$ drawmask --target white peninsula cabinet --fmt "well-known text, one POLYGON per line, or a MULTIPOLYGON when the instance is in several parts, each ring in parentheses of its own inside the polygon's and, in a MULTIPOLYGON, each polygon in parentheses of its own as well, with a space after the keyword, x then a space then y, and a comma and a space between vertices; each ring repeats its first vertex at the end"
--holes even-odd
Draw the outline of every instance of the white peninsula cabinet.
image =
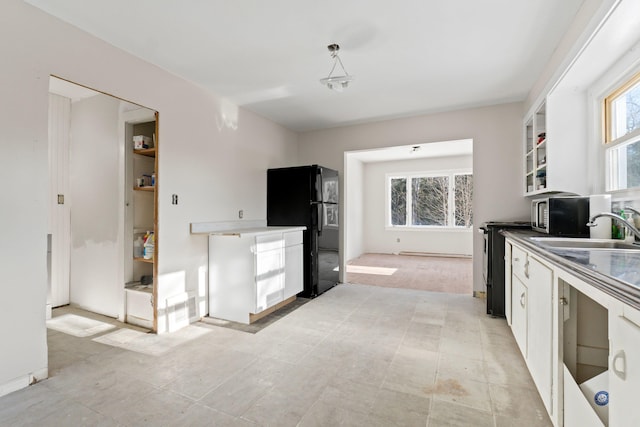
MULTIPOLYGON (((506 317, 540 395, 554 425, 574 427, 609 426, 617 427, 640 426, 640 406, 637 401, 640 393, 640 312, 588 282, 580 273, 544 256, 544 252, 532 251, 507 236, 505 252, 506 317)), ((590 254, 591 261, 606 254, 590 254)))
POLYGON ((303 290, 303 227, 266 227, 261 229, 233 230, 209 234, 209 316, 247 324, 293 301, 298 293, 303 290))

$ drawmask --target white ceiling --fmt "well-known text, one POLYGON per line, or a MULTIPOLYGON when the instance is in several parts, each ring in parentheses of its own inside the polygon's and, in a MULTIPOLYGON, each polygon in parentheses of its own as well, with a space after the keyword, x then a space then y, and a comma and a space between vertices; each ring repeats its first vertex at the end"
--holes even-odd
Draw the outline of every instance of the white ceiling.
POLYGON ((454 156, 469 156, 473 154, 473 140, 468 139, 457 140, 427 143, 411 145, 387 147, 378 149, 353 151, 347 152, 350 157, 361 161, 365 163, 384 162, 388 161, 407 160, 454 156))
POLYGON ((440 111, 523 100, 563 35, 583 0, 459 0, 441 1, 419 0, 328 0, 322 1, 282 0, 135 0, 26 0, 32 4, 120 48, 209 89, 215 93, 293 130, 302 131, 440 111), (340 56, 346 68, 356 79, 344 93, 336 93, 319 84, 318 80, 328 75, 332 63, 326 46, 331 43, 341 44, 340 56))

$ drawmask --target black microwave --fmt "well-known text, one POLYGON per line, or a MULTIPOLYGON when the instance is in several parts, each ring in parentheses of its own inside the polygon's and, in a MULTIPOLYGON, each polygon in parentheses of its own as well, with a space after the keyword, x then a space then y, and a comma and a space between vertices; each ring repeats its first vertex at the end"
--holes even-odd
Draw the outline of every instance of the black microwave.
POLYGON ((536 199, 532 200, 531 213, 532 228, 537 231, 553 235, 569 237, 589 237, 590 233, 589 228, 586 224, 589 222, 589 196, 549 196, 551 197, 536 199))

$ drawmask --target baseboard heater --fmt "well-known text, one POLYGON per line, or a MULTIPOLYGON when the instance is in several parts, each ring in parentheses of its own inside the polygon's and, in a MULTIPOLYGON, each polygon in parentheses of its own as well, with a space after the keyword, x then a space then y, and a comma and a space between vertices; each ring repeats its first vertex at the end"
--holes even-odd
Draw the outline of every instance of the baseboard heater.
POLYGON ((471 258, 472 256, 471 255, 459 254, 434 253, 420 252, 402 251, 398 253, 400 254, 398 255, 416 256, 433 257, 438 257, 461 258, 471 258))

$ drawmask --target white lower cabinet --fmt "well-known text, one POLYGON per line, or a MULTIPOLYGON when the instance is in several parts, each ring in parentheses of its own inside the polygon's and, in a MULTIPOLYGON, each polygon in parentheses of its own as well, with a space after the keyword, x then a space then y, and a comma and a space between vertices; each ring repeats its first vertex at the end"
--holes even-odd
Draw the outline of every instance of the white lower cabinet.
POLYGON ((640 386, 640 328, 639 324, 640 314, 635 310, 623 306, 623 313, 610 312, 609 322, 610 344, 611 350, 609 360, 609 392, 611 399, 609 406, 609 426, 640 426, 640 405, 639 400, 640 386))
POLYGON ((553 271, 547 266, 526 251, 508 242, 505 253, 511 254, 510 264, 511 278, 506 283, 511 289, 506 293, 511 295, 511 326, 514 337, 522 353, 548 413, 553 414, 552 402, 553 386, 552 348, 553 334, 552 324, 553 271))
POLYGON ((528 261, 528 267, 529 283, 527 296, 528 310, 528 330, 527 341, 528 345, 527 364, 546 408, 549 413, 553 413, 552 402, 552 344, 553 340, 552 321, 553 315, 552 311, 553 303, 553 274, 552 270, 530 255, 528 261))
POLYGON ((507 315, 515 339, 522 352, 529 370, 552 421, 555 426, 580 427, 630 427, 640 426, 640 405, 637 400, 640 393, 640 312, 589 284, 577 272, 560 267, 536 252, 527 251, 507 238, 505 250, 506 271, 511 272, 505 276, 510 305, 507 315))
POLYGON ((151 329, 153 328, 153 313, 154 309, 153 304, 153 295, 150 288, 148 291, 144 291, 125 289, 126 305, 125 314, 126 312, 126 322, 135 325, 151 329))
POLYGON ((249 324, 251 317, 279 304, 302 291, 303 282, 302 277, 302 231, 292 231, 274 232, 258 233, 231 233, 211 234, 209 238, 209 316, 249 324))
POLYGON ((512 323, 512 332, 517 343, 524 358, 527 359, 527 331, 528 327, 527 323, 527 310, 528 306, 527 301, 527 287, 514 275, 512 278, 512 323))
POLYGON ((303 232, 289 232, 284 234, 285 251, 284 256, 285 274, 284 293, 283 298, 285 300, 303 291, 304 282, 303 261, 303 232))

